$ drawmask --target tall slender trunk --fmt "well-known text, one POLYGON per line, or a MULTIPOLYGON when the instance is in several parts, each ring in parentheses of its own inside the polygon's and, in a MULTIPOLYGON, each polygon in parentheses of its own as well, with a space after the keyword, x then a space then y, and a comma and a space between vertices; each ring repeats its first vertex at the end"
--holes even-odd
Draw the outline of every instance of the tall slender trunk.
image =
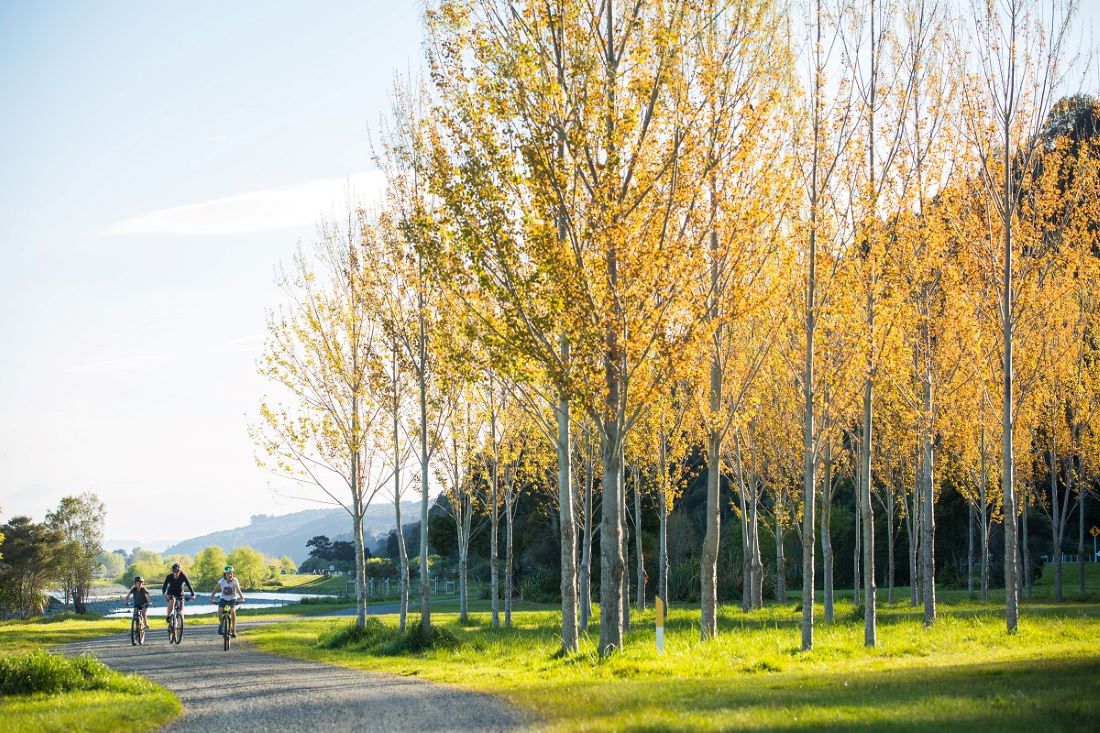
MULTIPOLYGON (((908 550, 907 555, 909 568, 910 606, 915 608, 918 604, 917 595, 917 547, 918 543, 917 536, 917 520, 913 508, 907 504, 904 496, 902 500, 906 507, 904 521, 908 543, 908 550)), ((914 498, 917 492, 913 491, 914 498)))
POLYGON ((496 422, 495 393, 490 392, 493 402, 493 412, 490 423, 493 452, 490 476, 491 488, 490 525, 490 589, 491 611, 491 626, 495 630, 500 628, 500 612, 499 593, 500 589, 499 572, 499 451, 496 432, 496 422))
POLYGON ((753 573, 753 585, 752 589, 754 609, 761 609, 763 605, 763 582, 764 568, 760 546, 759 533, 759 512, 760 486, 755 476, 752 485, 752 502, 751 523, 753 559, 752 563, 753 573))
POLYGON ((777 514, 775 535, 776 539, 776 600, 780 603, 787 603, 787 598, 786 568, 785 561, 785 536, 786 530, 777 514))
MULTIPOLYGON (((802 383, 803 433, 803 578, 801 636, 802 651, 812 650, 814 641, 813 632, 815 525, 815 506, 816 470, 814 409, 815 391, 814 355, 817 318, 817 297, 816 262, 819 191, 818 169, 821 143, 822 123, 819 96, 823 89, 822 38, 821 5, 819 0, 816 6, 816 32, 814 94, 812 129, 813 136, 810 190, 810 222, 808 248, 808 270, 805 307, 805 338, 802 383)), ((781 549, 782 543, 777 534, 777 546, 781 549)))
POLYGON ((981 598, 983 602, 989 600, 990 577, 989 558, 990 507, 988 497, 988 468, 986 448, 984 420, 984 409, 983 412, 983 423, 980 435, 980 472, 979 491, 981 518, 981 555, 980 566, 981 598))
MULTIPOLYGON (((700 576, 701 584, 701 639, 706 640, 716 636, 717 576, 717 566, 719 549, 720 519, 719 495, 720 489, 720 461, 721 433, 713 427, 708 434, 707 473, 707 491, 705 521, 706 529, 702 548, 700 576)), ((715 360, 711 365, 710 399, 711 415, 717 414, 721 398, 721 375, 719 366, 715 360)))
POLYGON ((748 612, 752 607, 752 575, 751 564, 752 556, 751 539, 748 526, 748 502, 747 498, 748 486, 745 476, 744 466, 741 455, 740 439, 735 436, 735 446, 736 466, 739 489, 737 493, 740 512, 739 517, 741 529, 742 547, 742 610, 748 612))
POLYGON ((622 474, 620 482, 620 495, 622 502, 620 509, 623 518, 622 525, 623 529, 622 534, 623 579, 621 588, 620 607, 622 615, 622 625, 624 633, 630 629, 630 545, 629 541, 630 531, 630 514, 627 503, 626 486, 625 455, 622 459, 622 474))
POLYGON ((922 391, 921 438, 922 446, 921 468, 923 499, 921 528, 922 592, 924 607, 923 624, 928 627, 935 622, 937 613, 935 589, 934 534, 934 461, 933 430, 934 426, 932 357, 933 349, 930 328, 931 314, 930 289, 927 284, 922 288, 921 299, 922 391))
POLYGON ((667 527, 669 496, 668 436, 663 423, 660 428, 658 461, 658 484, 660 492, 658 514, 659 525, 658 552, 658 586, 656 592, 667 608, 669 602, 668 593, 668 564, 667 527))
MULTIPOLYGON (((364 627, 366 618, 366 564, 363 537, 363 520, 365 508, 362 504, 363 487, 362 486, 360 445, 359 445, 361 426, 359 419, 359 398, 357 391, 352 394, 351 405, 352 431, 353 441, 351 456, 351 488, 352 500, 351 505, 353 524, 353 541, 355 553, 356 593, 356 622, 358 627, 364 627)), ((358 373, 357 360, 353 354, 353 370, 358 373)))
POLYGON ((426 321, 424 313, 423 281, 424 271, 422 256, 418 258, 421 285, 418 294, 419 357, 418 372, 420 420, 420 458, 421 496, 420 519, 419 562, 421 629, 426 636, 431 630, 431 600, 430 577, 428 563, 428 527, 430 476, 430 457, 428 449, 426 321))
MULTIPOLYGON (((1050 486, 1052 521, 1052 553, 1054 568, 1054 587, 1055 601, 1060 603, 1063 599, 1063 589, 1062 544, 1062 532, 1064 524, 1060 509, 1057 475, 1057 451, 1053 445, 1048 453, 1050 460, 1050 486)), ((1066 493, 1068 497, 1070 489, 1067 484, 1066 493)))
POLYGON ((887 526, 888 548, 888 603, 892 604, 894 600, 895 576, 895 546, 896 542, 894 524, 896 510, 895 505, 896 498, 892 490, 888 490, 887 497, 887 526))
POLYGON ((400 369, 396 349, 391 354, 391 366, 393 378, 393 391, 391 396, 393 451, 394 505, 399 574, 399 627, 402 632, 406 630, 409 598, 409 575, 408 558, 402 522, 400 501, 401 495, 401 473, 402 457, 400 447, 400 400, 399 391, 400 369))
MULTIPOLYGON (((579 626, 580 630, 586 631, 592 614, 591 577, 592 547, 592 523, 594 468, 594 460, 590 452, 586 457, 584 470, 583 521, 583 537, 581 553, 579 588, 579 607, 580 619, 579 626)), ((585 443, 586 449, 590 444, 590 440, 586 439, 585 443)), ((585 429, 586 435, 590 429, 587 425, 585 429)))
POLYGON ((832 469, 832 444, 829 440, 824 446, 825 455, 821 512, 821 536, 824 586, 823 591, 824 617, 827 622, 834 622, 834 597, 833 590, 834 552, 831 540, 832 469))
POLYGON ((921 447, 919 444, 916 449, 916 455, 914 479, 914 488, 911 499, 912 506, 911 511, 913 517, 910 560, 911 572, 911 606, 915 607, 922 602, 921 565, 920 561, 922 540, 922 499, 923 495, 922 484, 923 479, 922 470, 921 447))
MULTIPOLYGON (((864 383, 863 410, 863 429, 861 463, 861 515, 864 605, 864 642, 866 647, 874 647, 877 640, 876 595, 876 581, 874 569, 874 529, 873 508, 871 496, 871 459, 873 443, 873 380, 870 374, 871 365, 868 363, 869 373, 864 383)), ((873 298, 868 296, 868 321, 873 332, 873 298)))
POLYGON ((646 596, 645 592, 646 580, 642 531, 641 482, 640 472, 635 468, 634 507, 635 545, 637 576, 636 586, 637 600, 636 606, 639 611, 646 611, 646 596))
POLYGON ((1030 490, 1024 495, 1024 506, 1022 512, 1022 537, 1021 548, 1023 564, 1024 594, 1029 600, 1032 596, 1032 575, 1030 557, 1030 551, 1028 538, 1029 532, 1029 522, 1030 490))
MULTIPOLYGON (((1004 241, 1001 322, 1003 335, 1003 351, 1002 374, 1003 378, 1002 411, 1002 474, 1004 531, 1004 577, 1006 600, 1006 627, 1009 634, 1018 630, 1018 605, 1016 560, 1018 547, 1015 519, 1017 512, 1014 485, 1013 405, 1014 401, 1013 324, 1014 317, 1012 244, 1013 158, 1011 128, 1007 121, 1003 127, 1003 161, 1004 189, 1001 207, 1004 241)), ((1015 63, 1010 63, 1006 88, 1013 89, 1015 84, 1015 63)), ((1010 37, 1011 49, 1015 44, 1015 24, 1013 22, 1010 37)), ((1005 119, 1009 119, 1014 100, 1009 98, 1005 119)))
POLYGON ((967 542, 967 584, 968 598, 972 597, 974 586, 974 538, 975 512, 973 503, 968 502, 968 519, 967 542))
POLYGON ((1078 488, 1079 497, 1078 506, 1078 527, 1079 531, 1078 536, 1078 591, 1082 596, 1086 593, 1085 586, 1085 560, 1087 551, 1085 535, 1086 536, 1085 528, 1086 522, 1085 516, 1086 512, 1086 501, 1088 493, 1086 489, 1086 483, 1083 481, 1078 481, 1078 488))
MULTIPOLYGON (((862 554, 863 513, 862 508, 863 499, 862 478, 862 471, 860 467, 855 470, 854 517, 853 571, 853 601, 856 608, 861 608, 863 602, 862 554)), ((862 445, 860 444, 857 454, 857 467, 862 465, 862 445)))
POLYGON ((617 420, 611 420, 605 423, 603 442, 603 461, 604 465, 600 533, 601 542, 600 617, 600 655, 605 657, 622 647, 623 640, 622 617, 620 609, 623 565, 621 535, 622 537, 619 491, 621 450, 618 444, 620 440, 617 420))
MULTIPOLYGON (((570 408, 568 396, 561 392, 556 410, 558 431, 557 440, 559 521, 561 537, 560 559, 561 565, 560 590, 562 599, 562 650, 566 655, 578 651, 577 592, 575 518, 571 475, 570 408)), ((567 360, 569 348, 568 341, 563 337, 560 342, 563 355, 567 360)))
POLYGON ((514 500, 514 469, 510 467, 506 469, 506 489, 504 493, 505 513, 505 545, 504 590, 504 628, 512 628, 512 610, 514 567, 513 553, 514 545, 513 538, 514 500))

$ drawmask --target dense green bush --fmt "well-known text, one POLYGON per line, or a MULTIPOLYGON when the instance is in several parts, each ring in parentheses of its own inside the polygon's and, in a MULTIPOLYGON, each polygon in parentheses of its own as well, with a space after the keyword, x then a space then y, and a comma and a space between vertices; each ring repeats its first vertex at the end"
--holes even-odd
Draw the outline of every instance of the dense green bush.
POLYGON ((104 690, 136 693, 146 690, 150 684, 139 678, 117 674, 89 655, 70 658, 36 650, 28 654, 0 657, 0 694, 56 693, 79 690, 104 690))
POLYGON ((379 656, 390 656, 427 651, 431 649, 456 649, 462 644, 455 634, 448 629, 434 625, 426 635, 418 625, 409 625, 403 633, 396 627, 388 626, 376 618, 370 617, 361 628, 354 622, 337 625, 318 635, 317 647, 328 649, 349 649, 379 656))

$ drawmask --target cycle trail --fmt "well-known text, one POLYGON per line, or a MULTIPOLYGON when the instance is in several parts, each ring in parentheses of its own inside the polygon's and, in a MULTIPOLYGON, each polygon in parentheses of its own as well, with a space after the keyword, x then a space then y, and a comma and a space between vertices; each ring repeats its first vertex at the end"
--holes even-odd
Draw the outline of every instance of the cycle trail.
POLYGON ((247 645, 247 629, 254 624, 241 624, 232 649, 224 652, 215 625, 187 626, 181 645, 169 644, 163 617, 150 617, 150 628, 143 646, 131 646, 128 633, 60 646, 57 651, 73 655, 88 652, 113 669, 137 674, 161 684, 180 698, 185 712, 161 730, 170 731, 228 729, 237 732, 274 731, 319 733, 345 731, 509 731, 529 728, 529 718, 497 697, 459 690, 412 677, 387 675, 280 657, 253 650, 247 645))

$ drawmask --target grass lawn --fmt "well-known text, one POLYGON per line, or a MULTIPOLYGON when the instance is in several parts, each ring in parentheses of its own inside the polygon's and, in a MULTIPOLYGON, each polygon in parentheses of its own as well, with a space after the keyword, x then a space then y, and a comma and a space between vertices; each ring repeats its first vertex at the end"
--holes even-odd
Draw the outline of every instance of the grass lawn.
MULTIPOLYGON (((247 638, 260 649, 291 656, 430 679, 503 696, 537 716, 536 727, 557 730, 891 730, 1078 730, 1095 715, 1100 687, 1100 604, 1093 601, 1054 604, 1046 600, 1023 604, 1019 634, 1008 637, 999 605, 968 600, 965 593, 946 591, 940 593, 939 619, 932 629, 922 628, 920 611, 903 602, 879 605, 879 648, 863 648, 862 622, 848 599, 838 603, 836 624, 817 620, 814 652, 800 652, 799 613, 793 603, 747 614, 732 606, 721 608, 718 640, 700 643, 698 608, 673 608, 666 626, 667 653, 658 656, 654 648, 653 612, 635 613, 624 650, 601 662, 595 652, 598 624, 582 640, 580 653, 563 659, 558 652, 558 614, 550 609, 516 612, 514 630, 492 632, 482 602, 469 624, 459 624, 455 613, 437 613, 436 622, 456 634, 458 647, 404 656, 380 656, 356 649, 320 649, 317 636, 348 620, 312 619, 251 630, 247 638)), ((1090 567, 1091 594, 1100 582, 1100 574, 1090 567)))
MULTIPOLYGON (((25 731, 115 731, 121 729, 135 732, 153 730, 179 715, 182 710, 179 700, 162 687, 137 677, 111 672, 108 676, 109 689, 80 690, 49 694, 44 693, 0 695, 0 733, 21 733, 25 731)), ((47 621, 22 622, 18 621, 0 622, 0 658, 20 655, 55 644, 79 641, 129 630, 129 619, 82 619, 53 617, 47 621)))
POLYGON ((335 575, 293 574, 277 575, 278 584, 259 587, 251 590, 264 591, 285 591, 299 593, 337 594, 344 594, 346 587, 346 577, 335 575))

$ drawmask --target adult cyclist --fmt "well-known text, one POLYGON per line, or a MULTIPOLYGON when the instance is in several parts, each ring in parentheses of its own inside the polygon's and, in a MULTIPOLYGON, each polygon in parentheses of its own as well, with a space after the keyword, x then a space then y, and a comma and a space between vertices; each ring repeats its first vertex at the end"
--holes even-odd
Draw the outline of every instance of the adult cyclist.
POLYGON ((220 614, 225 604, 230 606, 232 637, 236 637, 235 630, 235 608, 238 602, 243 603, 245 599, 241 590, 239 581, 234 574, 234 568, 230 565, 226 565, 222 576, 217 582, 217 586, 211 594, 211 604, 217 599, 220 614))
POLYGON ((173 609, 176 603, 180 604, 181 615, 183 604, 183 589, 185 585, 190 596, 187 600, 194 600, 195 594, 186 574, 182 572, 180 563, 173 563, 171 573, 166 576, 162 588, 162 594, 167 598, 167 610, 166 621, 170 626, 173 609))

